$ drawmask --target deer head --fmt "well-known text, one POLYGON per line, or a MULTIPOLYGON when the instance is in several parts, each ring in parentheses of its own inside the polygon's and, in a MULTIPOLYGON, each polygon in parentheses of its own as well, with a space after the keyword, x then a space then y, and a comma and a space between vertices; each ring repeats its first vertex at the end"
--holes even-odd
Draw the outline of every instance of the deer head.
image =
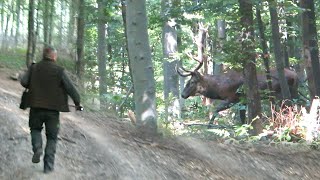
POLYGON ((189 57, 195 60, 199 63, 198 65, 193 71, 187 70, 182 66, 181 65, 178 69, 176 66, 176 70, 179 75, 183 77, 186 77, 191 76, 191 79, 187 82, 185 87, 183 90, 182 95, 181 93, 182 98, 187 99, 188 97, 196 95, 199 91, 200 83, 203 77, 198 71, 202 66, 203 65, 203 61, 193 57, 192 55, 188 54, 187 54, 189 57), (184 71, 186 73, 184 73, 180 71, 184 71))

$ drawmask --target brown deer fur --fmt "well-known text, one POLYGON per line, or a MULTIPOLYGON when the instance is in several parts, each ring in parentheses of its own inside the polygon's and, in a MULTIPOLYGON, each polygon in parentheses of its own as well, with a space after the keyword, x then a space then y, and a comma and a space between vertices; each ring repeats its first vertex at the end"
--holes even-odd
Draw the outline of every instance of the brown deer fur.
MULTIPOLYGON (((200 65, 193 71, 189 71, 181 67, 188 74, 183 74, 180 69, 177 69, 178 74, 185 77, 187 76, 191 76, 191 79, 187 83, 181 95, 185 99, 191 96, 195 96, 202 95, 212 99, 223 100, 216 108, 212 117, 209 122, 211 125, 218 114, 221 111, 229 108, 236 103, 239 102, 240 98, 243 94, 240 92, 238 92, 239 88, 244 84, 244 78, 242 73, 234 71, 230 71, 219 75, 201 75, 197 70, 202 66, 200 65)), ((290 88, 291 97, 293 98, 297 97, 297 86, 298 78, 297 73, 289 69, 285 68, 284 73, 288 84, 290 88)), ((282 98, 280 84, 276 69, 272 69, 270 72, 272 80, 272 90, 277 99, 282 98)), ((267 90, 267 80, 265 74, 257 74, 258 88, 261 90, 267 90)), ((244 123, 244 120, 241 121, 244 123)))

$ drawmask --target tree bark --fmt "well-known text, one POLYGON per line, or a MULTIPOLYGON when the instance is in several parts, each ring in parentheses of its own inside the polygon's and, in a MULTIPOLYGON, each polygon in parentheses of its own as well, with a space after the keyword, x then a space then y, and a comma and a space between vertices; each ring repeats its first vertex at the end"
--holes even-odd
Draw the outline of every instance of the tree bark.
POLYGON ((5 31, 4 30, 4 23, 5 25, 4 21, 5 17, 4 19, 5 15, 5 13, 6 1, 3 1, 3 5, 1 7, 1 32, 5 31))
POLYGON ((10 31, 10 37, 14 37, 14 27, 15 29, 14 25, 16 20, 16 15, 17 13, 15 9, 16 9, 16 2, 14 1, 10 2, 12 3, 11 6, 12 17, 10 31))
POLYGON ((76 0, 71 0, 69 4, 69 17, 68 34, 68 44, 74 44, 75 38, 74 33, 75 35, 75 22, 76 24, 75 17, 77 8, 76 7, 76 0))
POLYGON ((279 30, 278 16, 276 8, 277 6, 277 2, 273 0, 269 0, 269 8, 271 19, 272 35, 274 52, 275 56, 276 66, 278 74, 281 90, 282 95, 283 99, 291 99, 291 96, 288 84, 287 83, 284 73, 284 61, 283 56, 281 50, 281 46, 279 30))
MULTIPOLYGON (((127 15, 126 8, 127 8, 126 4, 126 0, 121 0, 121 10, 124 27, 124 31, 126 43, 125 45, 127 53, 127 56, 130 57, 129 55, 128 46, 128 42, 127 27, 127 21, 126 19, 127 15)), ((131 65, 130 67, 131 62, 130 64, 130 58, 128 58, 129 70, 131 81, 133 86, 132 89, 134 89, 133 79, 131 65)))
POLYGON ((45 0, 43 10, 43 36, 44 40, 43 38, 45 44, 49 44, 49 12, 50 2, 49 0, 45 0))
MULTIPOLYGON (((216 45, 216 52, 218 53, 222 53, 223 45, 224 47, 224 42, 226 38, 226 24, 225 20, 220 19, 218 20, 217 21, 218 37, 216 45)), ((220 74, 222 72, 223 68, 223 67, 222 63, 218 62, 212 62, 214 63, 213 70, 213 74, 220 74)))
POLYGON ((77 48, 77 54, 76 67, 76 71, 77 75, 81 82, 84 72, 84 64, 83 60, 84 56, 84 40, 85 22, 85 0, 79 0, 78 12, 77 27, 77 44, 76 42, 77 48))
MULTIPOLYGON (((7 13, 6 22, 5 30, 4 33, 2 43, 2 48, 3 50, 7 50, 8 48, 8 38, 9 22, 11 17, 11 13, 7 13)), ((8 10, 9 12, 9 7, 8 10)))
POLYGON ((251 0, 239 0, 240 7, 239 12, 240 10, 241 23, 241 27, 243 31, 242 38, 242 55, 243 53, 242 60, 244 68, 244 79, 247 98, 248 111, 248 115, 249 123, 252 123, 253 128, 254 128, 252 133, 256 135, 262 132, 263 127, 260 119, 261 115, 261 104, 260 95, 258 89, 258 85, 256 69, 255 62, 255 48, 253 24, 253 17, 252 4, 251 0))
POLYGON ((35 0, 29 0, 28 24, 28 42, 26 58, 26 66, 29 67, 33 61, 34 59, 35 45, 35 39, 34 22, 34 8, 35 0))
POLYGON ((17 47, 19 43, 20 29, 20 18, 21 4, 21 0, 17 0, 16 3, 16 14, 17 12, 16 19, 16 25, 15 40, 15 46, 17 47))
POLYGON ((126 18, 127 24, 128 46, 130 62, 130 66, 132 67, 133 75, 133 81, 135 89, 134 91, 135 109, 138 129, 145 135, 155 135, 157 132, 157 125, 155 95, 155 88, 154 71, 151 59, 151 50, 149 46, 149 41, 147 29, 146 0, 126 0, 127 8, 127 14, 126 18))
POLYGON ((264 63, 266 76, 268 89, 269 91, 268 96, 269 94, 269 99, 272 103, 274 100, 274 99, 272 91, 272 81, 270 73, 269 57, 269 53, 268 49, 267 42, 265 35, 265 28, 262 20, 261 15, 260 7, 257 7, 256 10, 256 17, 258 25, 260 41, 262 49, 263 52, 262 57, 264 63))
MULTIPOLYGON (((176 57, 177 49, 177 33, 175 27, 175 23, 170 21, 173 19, 165 18, 166 19, 163 26, 162 31, 162 36, 163 62, 164 87, 165 114, 165 121, 168 122, 169 118, 169 114, 176 119, 181 117, 179 101, 179 79, 178 74, 174 71, 178 61, 176 57)), ((166 1, 162 1, 162 9, 163 17, 165 17, 165 12, 170 11, 171 5, 166 1)))
POLYGON ((97 0, 98 6, 98 40, 97 38, 98 44, 97 56, 98 58, 98 63, 99 83, 99 88, 100 106, 100 110, 106 110, 107 106, 106 98, 105 96, 107 93, 106 64, 106 24, 105 20, 106 18, 104 14, 105 6, 103 2, 103 0, 97 0))
POLYGON ((303 37, 302 35, 303 45, 303 56, 306 66, 308 83, 309 85, 309 89, 311 101, 315 96, 320 96, 320 80, 319 76, 320 72, 319 57, 319 48, 317 42, 318 42, 317 35, 316 23, 315 12, 314 1, 312 0, 300 0, 300 5, 304 10, 302 14, 302 29, 303 37))
POLYGON ((51 4, 50 8, 49 21, 49 28, 48 39, 48 43, 51 44, 52 44, 53 34, 54 29, 54 25, 53 20, 54 22, 55 6, 55 0, 51 0, 50 3, 51 1, 50 6, 51 4))
POLYGON ((64 35, 63 31, 65 22, 64 21, 65 11, 64 7, 66 6, 65 3, 66 2, 62 0, 60 3, 60 15, 59 19, 60 17, 59 22, 60 20, 59 25, 59 30, 58 28, 59 34, 58 38, 59 42, 59 46, 62 47, 63 43, 64 35))

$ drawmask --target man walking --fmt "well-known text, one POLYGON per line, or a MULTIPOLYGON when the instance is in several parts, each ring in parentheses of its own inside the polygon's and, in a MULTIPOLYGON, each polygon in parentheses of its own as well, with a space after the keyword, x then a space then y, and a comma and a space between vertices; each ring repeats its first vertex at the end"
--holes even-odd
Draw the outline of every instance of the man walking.
POLYGON ((29 121, 29 125, 31 133, 31 137, 32 149, 34 153, 32 160, 33 163, 40 163, 40 158, 43 152, 42 145, 42 139, 41 132, 43 128, 43 123, 45 126, 47 142, 45 148, 44 163, 44 173, 48 173, 54 171, 54 164, 57 140, 60 125, 59 114, 61 112, 69 112, 68 99, 68 94, 73 100, 77 111, 78 110, 82 110, 82 106, 80 104, 80 96, 78 92, 67 75, 64 69, 56 64, 57 58, 57 51, 52 47, 44 47, 43 54, 43 59, 38 63, 31 65, 26 74, 22 77, 21 82, 22 86, 29 89, 29 97, 28 104, 30 108, 29 121))

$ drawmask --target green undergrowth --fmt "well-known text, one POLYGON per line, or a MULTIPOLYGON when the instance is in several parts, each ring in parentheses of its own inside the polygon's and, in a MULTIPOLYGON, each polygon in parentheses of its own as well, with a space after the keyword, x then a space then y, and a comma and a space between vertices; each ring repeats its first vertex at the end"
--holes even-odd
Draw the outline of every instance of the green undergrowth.
POLYGON ((212 140, 229 144, 234 144, 253 143, 264 144, 273 146, 282 145, 291 146, 302 145, 307 146, 312 149, 320 150, 320 143, 319 120, 318 118, 320 114, 314 114, 313 116, 305 110, 305 108, 297 105, 293 106, 285 106, 283 104, 281 109, 273 107, 271 109, 270 115, 262 117, 261 119, 263 126, 263 131, 258 135, 252 135, 253 129, 252 124, 247 124, 239 125, 239 123, 228 123, 233 120, 226 120, 226 118, 234 119, 236 117, 230 115, 231 113, 224 113, 225 117, 217 118, 217 125, 207 126, 207 120, 201 119, 196 119, 192 118, 173 122, 169 122, 165 128, 174 135, 178 135, 194 137, 206 140, 212 140))
POLYGON ((26 67, 26 51, 21 49, 16 49, 18 50, 1 51, 0 54, 0 64, 1 66, 9 69, 16 70, 22 69, 26 67))
MULTIPOLYGON (((18 70, 25 69, 26 67, 26 50, 24 49, 14 49, 14 50, 0 51, 0 66, 11 70, 18 70)), ((68 57, 66 56, 61 56, 61 54, 58 58, 57 64, 58 64, 63 67, 67 70, 72 73, 74 73, 75 69, 75 62, 68 57)), ((35 61, 38 62, 40 61, 41 57, 40 55, 36 55, 35 61)))

